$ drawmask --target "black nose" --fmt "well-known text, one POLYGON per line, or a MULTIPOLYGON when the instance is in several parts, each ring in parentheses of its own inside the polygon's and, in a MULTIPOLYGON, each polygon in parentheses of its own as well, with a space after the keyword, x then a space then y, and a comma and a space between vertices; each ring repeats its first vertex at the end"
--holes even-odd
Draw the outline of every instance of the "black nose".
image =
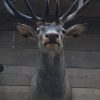
POLYGON ((58 38, 59 38, 59 35, 57 34, 46 34, 45 36, 51 40, 52 41, 53 41, 58 38))

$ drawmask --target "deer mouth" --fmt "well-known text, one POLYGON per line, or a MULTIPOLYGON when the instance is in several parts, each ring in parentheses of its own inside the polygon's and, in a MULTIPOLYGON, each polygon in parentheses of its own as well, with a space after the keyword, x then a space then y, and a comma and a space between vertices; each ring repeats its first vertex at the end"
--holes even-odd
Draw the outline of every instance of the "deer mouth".
POLYGON ((44 42, 44 46, 49 49, 53 49, 59 47, 60 45, 61 44, 55 41, 50 41, 45 43, 44 42))
POLYGON ((44 42, 44 46, 49 45, 56 45, 60 46, 60 43, 59 43, 55 41, 50 41, 45 43, 44 42))

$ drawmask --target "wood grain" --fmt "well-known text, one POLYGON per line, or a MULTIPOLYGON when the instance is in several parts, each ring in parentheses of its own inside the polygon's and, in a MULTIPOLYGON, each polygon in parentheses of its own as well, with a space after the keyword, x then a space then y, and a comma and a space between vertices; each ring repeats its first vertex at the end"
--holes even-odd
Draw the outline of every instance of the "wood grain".
POLYGON ((11 31, 4 32, 6 31, 4 31, 0 31, 0 48, 12 48, 13 44, 13 32, 11 31))
POLYGON ((7 49, 0 49, 0 63, 6 65, 16 65, 14 66, 19 65, 26 65, 24 66, 30 65, 34 65, 38 64, 37 57, 37 50, 33 51, 35 50, 29 49, 9 49, 5 48, 7 49))
MULTIPOLYGON (((4 48, 0 49, 0 63, 5 65, 18 66, 16 65, 23 66, 31 66, 36 65, 37 67, 38 62, 39 64, 38 55, 38 51, 37 49, 33 50, 35 49, 2 49, 4 48)), ((90 51, 86 50, 88 51, 74 50, 76 51, 70 50, 66 50, 64 51, 65 53, 65 67, 80 68, 100 68, 100 51, 90 51)))
POLYGON ((0 100, 29 100, 29 87, 25 86, 0 86, 0 100))
MULTIPOLYGON (((4 66, 4 70, 5 69, 0 75, 0 85, 5 86, 30 86, 30 84, 33 76, 33 80, 35 75, 36 75, 36 70, 38 69, 34 66, 4 66)), ((70 81, 72 87, 75 88, 100 88, 100 69, 90 69, 74 68, 68 68, 64 69, 66 70, 66 76, 68 73, 70 81)))
MULTIPOLYGON (((73 37, 65 38, 64 41, 64 50, 76 50, 81 51, 79 50, 85 51, 83 50, 87 51, 85 50, 90 51, 88 50, 92 51, 90 50, 95 51, 99 51, 100 49, 100 43, 99 45, 100 41, 100 34, 81 34, 79 38, 71 38, 73 37)), ((0 31, 0 48, 9 48, 24 49, 36 49, 38 48, 37 44, 38 45, 36 40, 32 40, 25 38, 24 38, 21 36, 20 36, 19 32, 13 31, 0 31)))
MULTIPOLYGON (((29 87, 25 86, 0 86, 0 100, 29 100, 29 87)), ((72 94, 73 100, 100 100, 100 89, 88 88, 73 88, 72 90, 72 94)))
MULTIPOLYGON (((64 41, 64 49, 67 50, 100 50, 100 43, 99 45, 100 41, 100 34, 81 34, 79 38, 71 38, 73 37, 65 38, 64 41)), ((22 48, 26 49, 24 48, 29 49, 37 49, 38 46, 37 41, 31 40, 24 38, 21 36, 20 36, 18 32, 16 32, 14 45, 16 49, 17 48, 24 49, 22 48)))
POLYGON ((84 88, 74 88, 73 91, 73 100, 100 100, 100 90, 98 89, 84 88))

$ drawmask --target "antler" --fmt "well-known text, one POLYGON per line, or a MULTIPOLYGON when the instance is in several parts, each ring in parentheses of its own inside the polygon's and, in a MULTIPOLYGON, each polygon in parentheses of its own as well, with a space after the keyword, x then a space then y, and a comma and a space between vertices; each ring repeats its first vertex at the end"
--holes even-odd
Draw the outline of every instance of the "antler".
MULTIPOLYGON (((8 0, 4 0, 4 2, 5 6, 10 13, 18 18, 19 18, 26 21, 31 21, 32 23, 33 20, 38 21, 46 21, 47 19, 45 18, 48 18, 49 14, 49 0, 45 0, 45 8, 44 6, 45 10, 44 13, 43 18, 41 18, 37 16, 36 15, 32 8, 31 7, 28 1, 26 0, 24 0, 27 7, 31 15, 31 16, 26 15, 20 12, 14 7, 12 3, 13 1, 8 0)), ((66 23, 66 22, 70 21, 75 18, 76 15, 84 8, 89 4, 90 0, 85 0, 85 3, 84 0, 75 0, 73 4, 68 11, 59 18, 59 0, 56 0, 56 5, 55 14, 55 18, 56 20, 54 21, 58 22, 58 21, 62 22, 62 24, 66 23), (77 8, 75 11, 76 6, 77 8)))
POLYGON ((44 11, 43 19, 45 22, 46 18, 48 18, 49 14, 49 0, 45 0, 45 4, 44 11))
POLYGON ((60 4, 59 6, 59 0, 56 0, 56 4, 55 15, 55 19, 57 19, 58 21, 59 17, 59 8, 60 4))
POLYGON ((31 7, 31 6, 28 1, 29 0, 24 0, 25 3, 27 7, 30 12, 31 16, 32 14, 33 19, 37 20, 41 20, 41 18, 37 16, 36 15, 32 8, 31 7))
POLYGON ((32 16, 29 16, 24 14, 20 12, 13 6, 12 1, 6 0, 4 0, 4 2, 5 6, 9 13, 10 13, 18 18, 20 18, 22 20, 27 21, 31 21, 32 23, 33 20, 37 20, 35 21, 40 20, 42 19, 38 17, 37 17, 29 4, 30 3, 26 0, 25 1, 26 6, 27 4, 28 9, 30 12, 32 16))
POLYGON ((89 4, 90 0, 86 0, 84 3, 84 0, 75 0, 75 1, 69 10, 63 15, 58 19, 63 23, 63 24, 69 21, 70 21, 75 18, 76 15, 89 4), (71 12, 76 8, 74 7, 78 6, 76 10, 72 13, 70 15, 70 11, 71 12))

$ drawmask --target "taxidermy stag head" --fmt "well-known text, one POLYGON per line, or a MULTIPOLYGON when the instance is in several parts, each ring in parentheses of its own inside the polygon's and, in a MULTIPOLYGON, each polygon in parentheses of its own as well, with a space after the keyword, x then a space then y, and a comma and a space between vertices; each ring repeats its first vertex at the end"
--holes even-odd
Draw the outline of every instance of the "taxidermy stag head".
POLYGON ((28 1, 26 0, 24 0, 27 7, 31 15, 31 16, 26 15, 20 12, 13 6, 12 1, 8 0, 4 0, 4 2, 5 6, 10 13, 20 19, 26 21, 33 22, 33 20, 35 21, 36 25, 36 30, 35 30, 31 27, 24 24, 17 24, 17 29, 20 31, 21 35, 27 38, 37 38, 38 40, 38 46, 40 51, 39 60, 39 64, 37 73, 36 78, 33 79, 31 87, 32 93, 30 97, 31 97, 31 100, 72 100, 72 94, 71 89, 67 75, 65 75, 64 61, 63 56, 64 56, 63 51, 63 41, 64 37, 71 36, 75 37, 79 35, 80 33, 84 32, 85 28, 85 24, 77 24, 67 29, 68 30, 64 29, 64 24, 70 21, 75 18, 75 17, 81 10, 87 6, 90 0, 75 0, 75 1, 71 7, 66 13, 61 16, 60 17, 59 10, 59 0, 56 0, 55 11, 55 17, 54 21, 50 22, 48 22, 49 12, 50 7, 49 6, 49 0, 45 0, 45 6, 44 13, 42 18, 37 16, 31 7, 28 1))
POLYGON ((36 24, 36 28, 37 27, 35 30, 31 27, 27 25, 23 24, 20 24, 20 22, 17 26, 17 29, 20 31, 21 35, 27 38, 36 38, 36 37, 38 38, 39 48, 42 50, 51 49, 55 49, 55 50, 59 48, 62 48, 63 46, 63 38, 66 36, 74 36, 74 37, 79 35, 80 33, 84 32, 85 28, 85 24, 77 24, 73 26, 66 30, 65 28, 64 30, 64 27, 65 23, 66 23, 73 20, 81 10, 85 8, 88 4, 90 0, 75 0, 73 4, 70 9, 61 16, 60 16, 59 12, 59 8, 60 4, 59 5, 59 0, 56 0, 55 9, 55 18, 53 22, 48 22, 47 18, 49 17, 49 11, 50 9, 49 4, 49 0, 45 0, 45 6, 44 13, 42 18, 37 16, 27 0, 24 0, 27 7, 31 15, 31 16, 26 15, 20 12, 16 9, 12 3, 14 2, 11 0, 4 0, 4 2, 5 6, 10 13, 14 16, 15 16, 20 19, 24 21, 34 22, 32 21, 34 20, 36 24))

